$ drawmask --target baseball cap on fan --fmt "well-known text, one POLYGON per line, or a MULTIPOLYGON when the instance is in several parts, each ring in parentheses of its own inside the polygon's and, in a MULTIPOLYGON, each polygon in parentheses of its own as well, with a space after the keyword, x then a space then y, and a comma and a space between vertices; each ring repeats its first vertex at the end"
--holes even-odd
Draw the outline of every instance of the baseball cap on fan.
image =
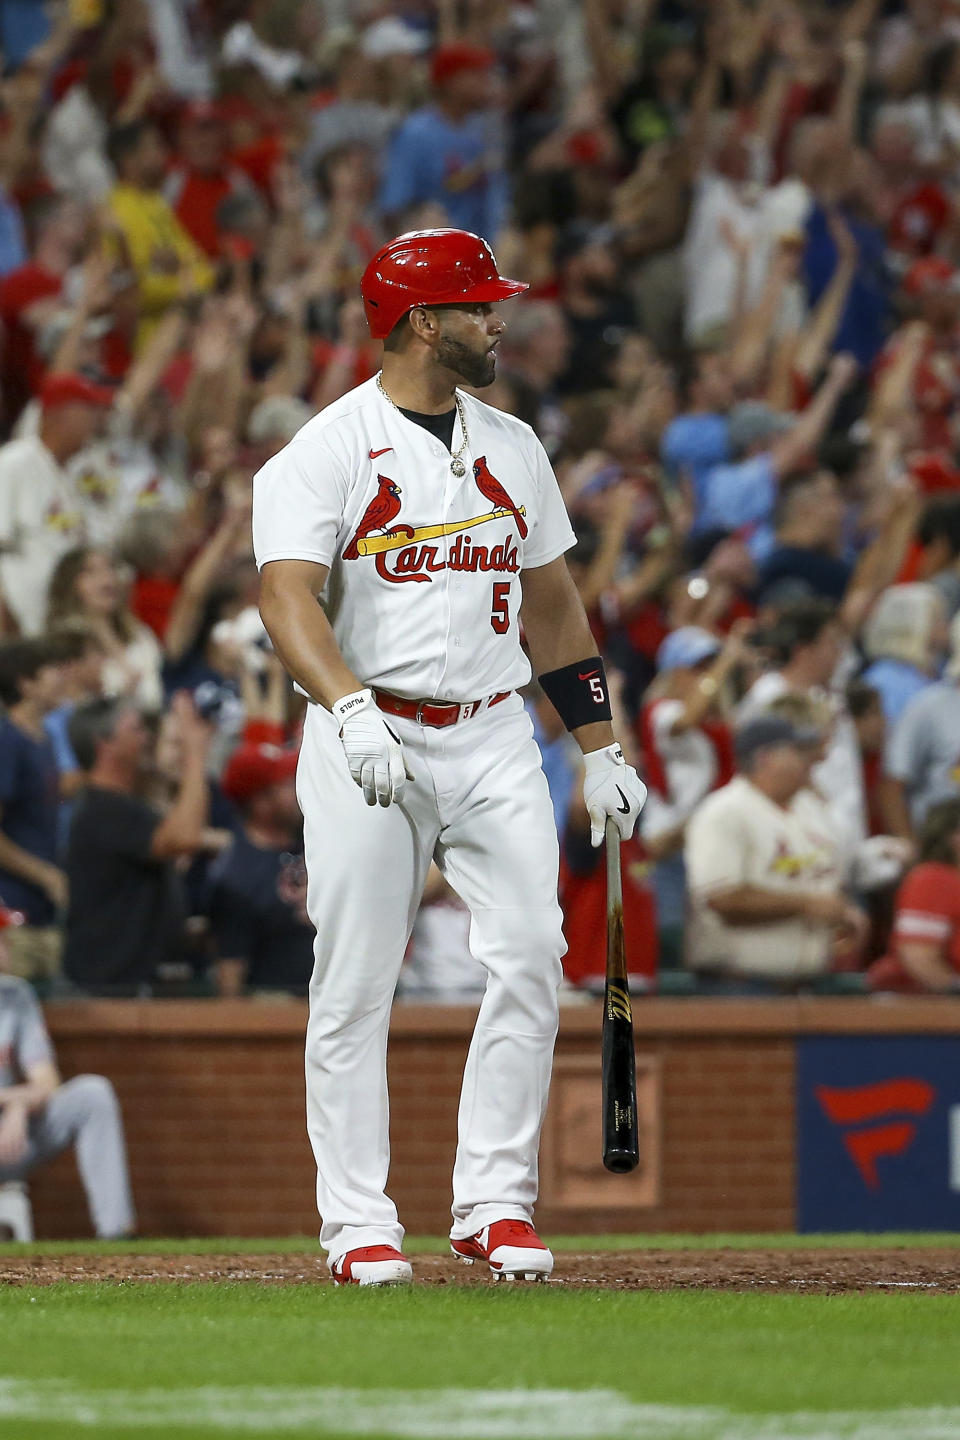
POLYGON ((717 655, 721 647, 720 641, 712 633, 701 627, 691 625, 678 628, 669 634, 659 646, 656 657, 656 666, 658 671, 692 668, 717 655))
POLYGON ((244 742, 234 751, 227 764, 221 780, 221 789, 227 798, 241 805, 266 789, 293 777, 296 773, 298 753, 273 744, 244 742))
POLYGON ((47 411, 68 403, 80 403, 101 408, 109 408, 114 402, 116 392, 108 386, 97 384, 79 372, 49 373, 42 383, 39 394, 41 405, 47 411))
POLYGON ((760 401, 746 401, 739 404, 730 412, 728 430, 730 451, 734 457, 742 456, 757 443, 771 441, 777 436, 792 428, 794 422, 790 416, 776 410, 760 401))
POLYGON ((738 766, 743 769, 760 750, 787 745, 813 750, 823 742, 823 732, 817 727, 797 724, 785 716, 773 714, 761 714, 738 729, 734 737, 734 750, 738 766))
POLYGON ((496 54, 489 48, 468 42, 458 41, 441 45, 434 52, 431 63, 431 80, 435 86, 441 86, 460 72, 471 69, 490 70, 496 62, 496 54))

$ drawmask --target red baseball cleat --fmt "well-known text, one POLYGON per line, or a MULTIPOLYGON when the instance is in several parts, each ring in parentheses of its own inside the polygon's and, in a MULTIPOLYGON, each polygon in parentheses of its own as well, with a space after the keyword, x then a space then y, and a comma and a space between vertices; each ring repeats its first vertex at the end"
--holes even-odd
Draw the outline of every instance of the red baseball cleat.
POLYGON ((552 1273, 553 1259, 551 1251, 545 1246, 530 1223, 513 1219, 504 1219, 485 1227, 475 1235, 461 1240, 451 1240, 452 1253, 463 1263, 471 1265, 476 1261, 487 1261, 494 1279, 512 1281, 519 1279, 542 1282, 552 1273))
POLYGON ((351 1284, 363 1286, 391 1286, 408 1283, 412 1280, 412 1267, 399 1251, 390 1246, 383 1245, 358 1248, 350 1251, 333 1263, 331 1274, 335 1286, 351 1284))

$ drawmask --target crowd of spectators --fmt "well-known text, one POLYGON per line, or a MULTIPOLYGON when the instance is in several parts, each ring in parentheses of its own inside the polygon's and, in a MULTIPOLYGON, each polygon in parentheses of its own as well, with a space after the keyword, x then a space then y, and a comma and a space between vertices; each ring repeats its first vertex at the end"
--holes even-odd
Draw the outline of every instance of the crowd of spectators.
MULTIPOLYGON (((312 957, 293 776, 301 710, 259 623, 249 525, 252 475, 313 413, 377 372, 357 287, 366 260, 394 232, 452 224, 487 237, 503 271, 531 286, 509 309, 497 380, 481 397, 533 425, 550 454, 578 538, 569 560, 615 685, 621 734, 651 791, 638 836, 625 849, 629 965, 638 985, 685 972, 704 989, 790 990, 840 976, 898 988, 954 989, 960 976, 960 13, 950 0, 79 0, 0 3, 0 870, 0 897, 24 922, 8 929, 8 967, 35 982, 102 993, 304 993, 312 957)), ((542 693, 528 694, 561 833, 569 984, 591 988, 602 974, 603 881, 579 793, 576 751, 542 693)), ((411 995, 476 987, 462 906, 431 875, 403 984, 411 995)))

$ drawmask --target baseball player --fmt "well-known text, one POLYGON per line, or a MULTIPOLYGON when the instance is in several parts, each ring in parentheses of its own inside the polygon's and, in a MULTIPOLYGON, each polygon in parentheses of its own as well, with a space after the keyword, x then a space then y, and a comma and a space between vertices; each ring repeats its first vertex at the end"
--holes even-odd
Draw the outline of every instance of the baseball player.
POLYGON ((97 1236, 115 1239, 133 1234, 136 1224, 129 1179, 123 1122, 117 1097, 109 1080, 98 1074, 83 1074, 61 1083, 52 1044, 34 991, 26 981, 5 972, 9 968, 8 937, 11 928, 20 925, 24 917, 0 904, 0 1186, 27 1178, 36 1169, 72 1145, 97 1236))
POLYGON ((539 1138, 548 1095, 564 943, 557 897, 558 841, 540 755, 518 690, 531 676, 520 642, 520 619, 540 682, 584 751, 584 791, 597 845, 610 815, 624 838, 633 831, 646 791, 614 740, 604 669, 563 556, 575 540, 549 462, 531 428, 457 389, 492 384, 504 323, 493 306, 527 287, 500 277, 489 245, 463 230, 435 230, 405 234, 385 245, 366 268, 360 286, 372 335, 384 341, 383 370, 314 417, 254 479, 254 544, 261 575, 261 613, 277 652, 310 701, 296 783, 304 816, 309 915, 317 931, 306 1046, 308 1128, 317 1163, 321 1239, 336 1284, 391 1285, 411 1279, 395 1205, 385 1194, 389 1157, 385 1059, 391 1002, 431 858, 471 911, 470 945, 489 975, 464 1072, 453 1183, 452 1249, 466 1263, 486 1262, 497 1277, 544 1279, 554 1262, 532 1226, 539 1138))

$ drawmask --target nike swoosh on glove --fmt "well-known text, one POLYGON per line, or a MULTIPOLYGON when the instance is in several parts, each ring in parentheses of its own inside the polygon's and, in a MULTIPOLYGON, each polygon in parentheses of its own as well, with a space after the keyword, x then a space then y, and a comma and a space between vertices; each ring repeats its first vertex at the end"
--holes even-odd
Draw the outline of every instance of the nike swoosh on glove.
POLYGON ((620 743, 615 743, 603 749, 590 752, 584 756, 584 772, 583 789, 584 799, 591 823, 591 844, 597 848, 604 838, 606 820, 611 817, 616 823, 621 839, 628 839, 632 834, 647 795, 647 788, 631 766, 626 765, 620 743))
POLYGON ((365 689, 342 697, 331 706, 331 712, 340 723, 340 737, 352 777, 361 789, 368 805, 380 804, 384 808, 401 798, 405 789, 406 774, 401 741, 388 724, 376 704, 371 689, 365 689))

